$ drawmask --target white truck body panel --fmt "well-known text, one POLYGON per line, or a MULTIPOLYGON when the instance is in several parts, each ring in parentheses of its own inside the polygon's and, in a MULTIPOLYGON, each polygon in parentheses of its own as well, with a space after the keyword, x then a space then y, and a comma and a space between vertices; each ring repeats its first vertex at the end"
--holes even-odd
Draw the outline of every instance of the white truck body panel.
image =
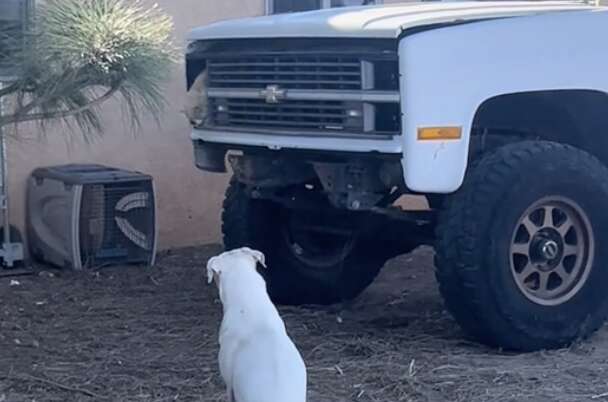
POLYGON ((590 90, 608 93, 608 52, 604 52, 608 35, 608 9, 597 9, 592 12, 563 13, 505 20, 489 21, 434 30, 407 37, 400 45, 400 67, 402 76, 403 146, 404 151, 403 164, 406 183, 413 191, 448 193, 459 189, 466 171, 471 127, 477 110, 485 100, 501 95, 524 92, 554 90, 590 90), (462 126, 464 135, 460 141, 417 141, 417 128, 426 126, 462 126))
POLYGON ((578 2, 549 1, 545 2, 470 2, 429 3, 414 3, 367 7, 356 7, 338 8, 307 12, 223 21, 192 30, 187 40, 247 38, 324 37, 397 38, 404 30, 426 25, 459 21, 499 18, 560 11, 577 10, 590 7, 578 2))
POLYGON ((444 26, 405 35, 399 45, 402 109, 402 135, 389 140, 336 137, 259 134, 254 132, 228 132, 194 129, 191 138, 209 142, 266 147, 270 149, 292 148, 326 151, 375 152, 402 154, 405 182, 411 190, 423 193, 449 193, 457 190, 463 182, 469 154, 470 134, 476 112, 483 102, 497 96, 522 92, 572 89, 608 92, 608 52, 604 52, 608 35, 608 9, 587 6, 580 3, 548 2, 469 2, 454 2, 336 9, 223 22, 192 31, 189 40, 240 38, 325 37, 397 38, 406 29, 446 22, 477 20, 473 23, 444 26), (442 141, 419 141, 416 134, 420 127, 458 126, 463 128, 463 139, 442 141))

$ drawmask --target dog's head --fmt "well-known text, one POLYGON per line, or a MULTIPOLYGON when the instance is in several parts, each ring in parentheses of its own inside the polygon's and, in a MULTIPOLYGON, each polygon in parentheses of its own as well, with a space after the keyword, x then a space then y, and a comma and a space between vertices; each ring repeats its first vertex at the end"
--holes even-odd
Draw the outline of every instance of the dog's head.
POLYGON ((247 247, 233 250, 212 258, 207 262, 207 279, 209 284, 215 281, 216 285, 220 287, 222 274, 230 270, 234 270, 235 268, 245 266, 254 270, 257 266, 259 264, 266 267, 264 254, 262 252, 247 247))

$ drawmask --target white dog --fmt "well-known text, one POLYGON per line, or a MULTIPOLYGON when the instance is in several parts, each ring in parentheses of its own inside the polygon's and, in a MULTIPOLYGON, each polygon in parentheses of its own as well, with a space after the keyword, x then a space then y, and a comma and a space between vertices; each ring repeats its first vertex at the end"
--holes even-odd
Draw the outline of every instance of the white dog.
POLYGON ((247 248, 243 248, 222 254, 209 260, 207 270, 209 284, 215 280, 223 307, 223 318, 219 336, 220 348, 219 359, 220 371, 227 387, 229 402, 305 402, 307 382, 306 367, 300 354, 286 332, 285 326, 277 310, 268 296, 264 279, 256 270, 257 264, 265 265, 265 256, 260 252, 247 248))

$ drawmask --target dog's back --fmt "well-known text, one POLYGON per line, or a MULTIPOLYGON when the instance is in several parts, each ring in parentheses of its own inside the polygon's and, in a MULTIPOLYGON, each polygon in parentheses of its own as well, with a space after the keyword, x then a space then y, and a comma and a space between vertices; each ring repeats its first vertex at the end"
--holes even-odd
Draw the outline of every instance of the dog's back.
POLYGON ((235 402, 306 402, 306 369, 299 353, 293 343, 286 334, 278 334, 274 331, 266 331, 260 330, 253 338, 240 344, 234 356, 234 377, 233 392, 235 402))
POLYGON ((225 312, 220 335, 220 363, 225 379, 230 383, 235 402, 306 402, 306 369, 302 357, 286 332, 285 326, 276 309, 268 297, 250 292, 242 301, 249 301, 244 304, 230 306, 225 312))

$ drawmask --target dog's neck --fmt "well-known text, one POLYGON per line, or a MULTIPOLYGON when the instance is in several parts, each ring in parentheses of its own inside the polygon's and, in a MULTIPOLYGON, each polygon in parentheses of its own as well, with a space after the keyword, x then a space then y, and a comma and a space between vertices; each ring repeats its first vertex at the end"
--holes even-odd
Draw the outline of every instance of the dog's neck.
POLYGON ((262 326, 270 326, 274 328, 278 325, 278 328, 284 330, 284 326, 281 321, 276 308, 268 295, 265 281, 254 270, 251 274, 238 276, 233 278, 227 278, 222 282, 220 290, 223 308, 223 313, 224 317, 222 326, 224 330, 229 330, 232 325, 237 325, 241 328, 254 328, 262 326), (249 322, 247 326, 240 325, 245 322, 249 322))
POLYGON ((244 267, 237 270, 222 272, 219 283, 220 298, 224 304, 229 304, 235 300, 239 300, 243 294, 247 295, 251 293, 255 294, 262 293, 266 293, 266 283, 259 273, 254 268, 244 267))

